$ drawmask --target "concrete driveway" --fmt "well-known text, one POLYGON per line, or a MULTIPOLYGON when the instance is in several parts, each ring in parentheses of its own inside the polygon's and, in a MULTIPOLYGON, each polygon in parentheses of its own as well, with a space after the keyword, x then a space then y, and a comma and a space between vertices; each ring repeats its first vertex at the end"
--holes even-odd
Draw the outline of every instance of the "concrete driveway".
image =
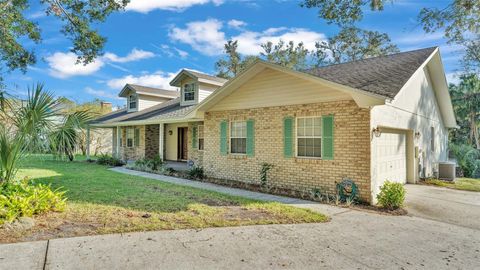
POLYGON ((0 269, 197 269, 447 269, 480 269, 480 230, 422 218, 405 216, 396 217, 356 211, 347 211, 334 214, 331 222, 315 224, 279 225, 253 226, 226 228, 210 228, 202 230, 182 230, 121 234, 60 239, 27 243, 0 245, 0 269))
POLYGON ((406 206, 410 215, 470 228, 480 230, 480 192, 463 191, 439 187, 423 185, 406 185, 407 193, 406 202, 406 206))

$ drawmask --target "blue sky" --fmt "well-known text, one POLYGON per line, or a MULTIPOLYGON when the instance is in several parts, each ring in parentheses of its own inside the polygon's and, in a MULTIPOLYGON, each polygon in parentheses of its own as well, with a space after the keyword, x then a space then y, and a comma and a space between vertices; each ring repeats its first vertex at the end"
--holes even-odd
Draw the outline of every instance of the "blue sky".
MULTIPOLYGON (((37 45, 26 41, 25 46, 35 49, 38 57, 38 64, 29 68, 26 74, 16 71, 4 76, 8 91, 21 97, 25 95, 27 87, 36 82, 42 82, 58 96, 64 96, 81 103, 98 98, 118 104, 124 104, 116 96, 126 82, 162 88, 171 89, 167 82, 182 68, 188 68, 214 74, 214 64, 222 55, 223 44, 229 39, 239 39, 239 52, 246 54, 255 54, 259 52, 261 43, 268 41, 288 40, 303 41, 308 49, 316 42, 334 34, 339 30, 336 26, 327 24, 317 16, 317 10, 300 7, 297 0, 258 1, 242 0, 132 0, 126 11, 114 14, 104 23, 96 26, 108 40, 104 49, 105 54, 93 63, 86 66, 75 64, 75 56, 68 52, 71 44, 59 31, 61 24, 57 19, 43 15, 42 6, 34 5, 26 13, 28 17, 37 21, 42 29, 43 42, 37 45)), ((399 47, 403 51, 433 46, 440 46, 448 81, 455 82, 455 72, 460 69, 459 62, 463 51, 458 46, 448 45, 442 37, 442 33, 424 34, 416 19, 421 7, 428 6, 444 7, 451 1, 427 1, 397 0, 392 4, 388 4, 383 12, 366 11, 364 20, 357 25, 361 28, 386 32, 399 47)))

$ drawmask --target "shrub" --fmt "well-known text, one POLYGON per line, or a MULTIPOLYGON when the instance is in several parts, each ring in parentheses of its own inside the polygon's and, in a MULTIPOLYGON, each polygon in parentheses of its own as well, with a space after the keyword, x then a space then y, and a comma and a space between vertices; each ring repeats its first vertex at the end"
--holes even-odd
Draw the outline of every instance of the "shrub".
POLYGON ((265 162, 261 164, 260 177, 261 185, 262 187, 266 187, 268 183, 268 173, 274 166, 273 164, 267 163, 265 162))
POLYGON ((480 150, 476 149, 469 145, 460 145, 450 144, 449 146, 459 166, 461 171, 465 177, 480 177, 480 150))
POLYGON ((385 208, 392 210, 403 206, 404 198, 405 200, 406 191, 402 183, 391 182, 387 180, 380 189, 380 193, 377 196, 378 204, 385 208))
POLYGON ((189 170, 188 173, 189 176, 195 179, 203 179, 205 175, 204 176, 204 171, 203 167, 199 166, 195 166, 189 170))
POLYGON ((40 184, 38 185, 29 185, 27 179, 19 183, 7 183, 0 185, 0 224, 7 222, 12 222, 21 217, 29 217, 50 211, 63 211, 66 206, 66 198, 64 198, 64 192, 57 190, 52 190, 50 186, 40 184))
POLYGON ((97 160, 97 164, 111 166, 122 166, 126 164, 121 160, 115 157, 110 156, 106 154, 102 154, 97 160))

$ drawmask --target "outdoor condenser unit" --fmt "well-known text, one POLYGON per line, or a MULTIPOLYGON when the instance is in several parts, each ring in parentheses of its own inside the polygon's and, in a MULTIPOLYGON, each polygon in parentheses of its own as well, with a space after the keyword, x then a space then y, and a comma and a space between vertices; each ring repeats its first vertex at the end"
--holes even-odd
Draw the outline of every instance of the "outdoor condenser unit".
POLYGON ((455 173, 456 163, 454 162, 439 162, 438 167, 438 178, 442 180, 454 181, 455 180, 456 172, 455 173))

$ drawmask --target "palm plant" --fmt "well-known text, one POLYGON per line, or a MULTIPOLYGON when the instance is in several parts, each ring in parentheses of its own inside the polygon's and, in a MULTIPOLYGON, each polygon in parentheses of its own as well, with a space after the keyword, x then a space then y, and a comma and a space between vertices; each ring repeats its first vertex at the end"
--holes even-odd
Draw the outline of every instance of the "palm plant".
POLYGON ((70 113, 64 116, 62 122, 56 126, 53 130, 50 135, 50 139, 51 151, 55 154, 62 158, 65 156, 71 161, 73 160, 75 151, 79 143, 80 139, 80 130, 86 127, 86 125, 92 118, 92 114, 88 111, 75 111, 77 112, 70 113))
POLYGON ((22 137, 17 135, 12 135, 5 126, 0 126, 0 183, 4 182, 8 182, 13 179, 17 171, 17 165, 20 158, 24 153, 24 147, 22 137))

